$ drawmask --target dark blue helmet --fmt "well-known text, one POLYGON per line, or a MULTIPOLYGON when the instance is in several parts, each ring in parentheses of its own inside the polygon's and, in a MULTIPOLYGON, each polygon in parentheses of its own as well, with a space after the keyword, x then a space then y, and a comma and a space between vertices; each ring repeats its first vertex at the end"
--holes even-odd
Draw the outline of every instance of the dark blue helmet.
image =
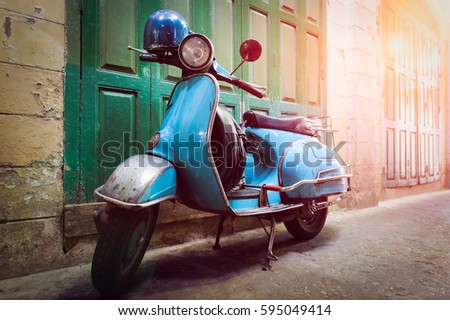
POLYGON ((189 34, 189 29, 186 21, 182 15, 174 11, 165 9, 166 10, 159 10, 150 15, 146 23, 144 33, 144 48, 150 52, 159 51, 176 50, 185 36, 189 34))

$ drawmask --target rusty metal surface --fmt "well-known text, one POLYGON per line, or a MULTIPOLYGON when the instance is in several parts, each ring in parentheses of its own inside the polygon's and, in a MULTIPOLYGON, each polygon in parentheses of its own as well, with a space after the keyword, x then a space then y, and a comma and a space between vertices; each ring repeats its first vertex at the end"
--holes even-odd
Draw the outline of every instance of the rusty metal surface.
POLYGON ((173 167, 167 160, 147 155, 137 155, 132 157, 131 157, 119 165, 103 186, 98 191, 107 197, 118 200, 123 202, 136 204, 140 202, 146 192, 155 180, 162 176, 166 170, 173 167))

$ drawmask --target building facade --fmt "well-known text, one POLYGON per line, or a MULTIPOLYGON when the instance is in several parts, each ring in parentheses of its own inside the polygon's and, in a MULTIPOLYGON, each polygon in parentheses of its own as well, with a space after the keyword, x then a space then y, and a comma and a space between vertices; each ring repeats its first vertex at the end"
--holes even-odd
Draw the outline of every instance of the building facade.
MULTIPOLYGON (((248 37, 260 40, 264 54, 256 63, 246 65, 238 71, 241 78, 269 87, 269 97, 259 100, 237 89, 221 83, 221 101, 238 121, 247 109, 275 116, 331 116, 338 132, 336 138, 338 154, 353 168, 352 193, 341 206, 351 209, 372 206, 385 199, 439 190, 450 185, 449 95, 449 20, 446 1, 366 0, 201 0, 130 1, 38 0, 14 1, 0 0, 0 16, 2 23, 0 54, 1 97, 0 118, 2 137, 0 141, 0 279, 90 261, 96 236, 91 213, 104 205, 93 198, 93 189, 105 180, 119 162, 128 156, 145 150, 146 142, 160 125, 170 93, 180 74, 175 68, 139 62, 135 54, 126 50, 127 45, 142 47, 143 26, 151 12, 163 8, 174 9, 183 15, 193 31, 206 34, 214 43, 217 60, 230 71, 239 63, 239 44, 248 37), (111 157, 111 148, 120 157, 111 157)), ((153 245, 162 246, 214 234, 216 218, 178 205, 167 204, 163 206, 153 245)), ((252 227, 242 221, 241 228, 252 227)))

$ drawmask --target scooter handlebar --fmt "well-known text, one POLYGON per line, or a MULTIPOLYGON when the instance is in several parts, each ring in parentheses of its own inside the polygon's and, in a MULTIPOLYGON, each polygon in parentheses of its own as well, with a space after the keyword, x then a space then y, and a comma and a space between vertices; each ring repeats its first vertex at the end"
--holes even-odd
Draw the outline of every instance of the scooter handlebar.
MULTIPOLYGON (((267 92, 267 87, 254 84, 243 80, 231 75, 231 74, 216 63, 211 66, 210 71, 215 75, 218 80, 222 80, 227 82, 240 88, 261 99, 266 96, 267 92)), ((158 55, 146 52, 146 50, 133 48, 134 47, 129 46, 128 49, 140 53, 139 58, 141 61, 152 62, 156 62, 160 63, 173 65, 182 68, 182 64, 176 56, 172 56, 158 55)))
POLYGON ((232 84, 244 90, 257 97, 261 99, 262 98, 266 96, 267 92, 267 87, 260 86, 252 83, 247 82, 241 79, 235 77, 235 78, 232 79, 232 84))

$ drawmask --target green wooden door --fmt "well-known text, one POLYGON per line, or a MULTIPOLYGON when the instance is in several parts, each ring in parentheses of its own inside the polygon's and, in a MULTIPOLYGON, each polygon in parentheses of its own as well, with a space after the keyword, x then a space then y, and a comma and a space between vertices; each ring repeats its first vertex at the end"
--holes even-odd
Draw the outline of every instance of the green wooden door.
POLYGON ((240 63, 239 48, 242 41, 253 37, 262 43, 263 53, 259 61, 245 64, 235 75, 256 84, 269 86, 268 97, 260 100, 243 91, 225 83, 220 83, 221 93, 220 103, 224 104, 239 122, 244 111, 251 110, 277 116, 305 115, 312 116, 325 114, 323 63, 323 0, 150 0, 115 1, 111 0, 81 0, 82 7, 78 9, 78 0, 68 0, 68 18, 71 28, 68 32, 69 49, 66 80, 74 84, 66 85, 66 115, 65 183, 66 203, 94 202, 93 190, 105 181, 116 165, 132 154, 145 151, 146 140, 160 128, 168 99, 175 84, 180 79, 181 73, 177 68, 156 64, 139 62, 136 54, 127 50, 127 46, 142 47, 143 30, 148 16, 154 11, 164 8, 180 12, 186 19, 192 31, 207 35, 214 44, 216 58, 223 67, 231 71, 240 63))
POLYGON ((80 124, 81 141, 80 145, 81 185, 81 202, 94 201, 93 190, 104 182, 118 164, 132 154, 145 151, 145 144, 150 135, 150 69, 148 65, 139 62, 136 54, 127 50, 128 45, 141 47, 143 30, 146 20, 151 12, 147 1, 135 0, 124 1, 104 0, 87 0, 83 2, 81 52, 82 56, 81 79, 81 92, 82 98, 80 124))

